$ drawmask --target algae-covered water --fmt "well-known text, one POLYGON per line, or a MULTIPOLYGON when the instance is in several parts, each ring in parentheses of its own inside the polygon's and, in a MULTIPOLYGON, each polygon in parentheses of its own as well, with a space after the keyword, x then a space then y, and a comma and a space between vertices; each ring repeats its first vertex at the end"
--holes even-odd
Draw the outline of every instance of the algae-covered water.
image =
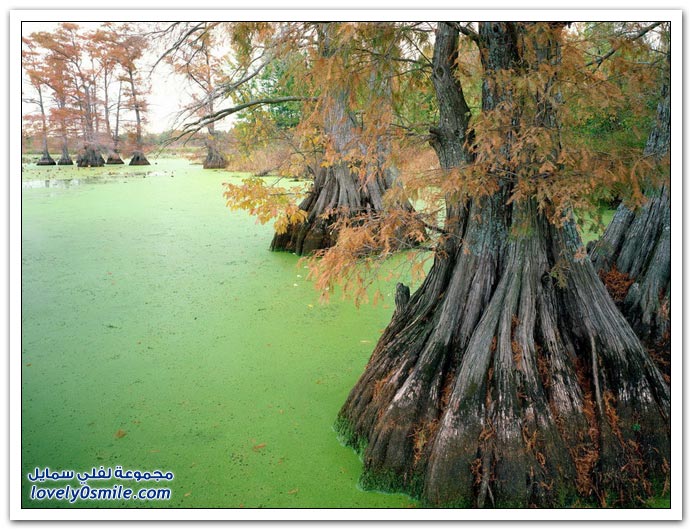
POLYGON ((409 497, 361 491, 357 486, 361 463, 354 451, 340 445, 332 428, 336 414, 362 370, 392 311, 390 302, 358 308, 335 297, 323 306, 294 255, 268 251, 273 227, 259 225, 244 212, 230 212, 223 202, 221 182, 234 178, 224 171, 205 171, 182 160, 160 160, 148 167, 109 166, 91 169, 25 167, 22 177, 22 507, 404 507, 417 505, 409 497), (31 481, 26 477, 37 470, 86 472, 98 468, 173 472, 172 481, 87 480, 88 487, 168 487, 171 499, 154 501, 31 499, 31 488, 81 487, 77 479, 31 481))

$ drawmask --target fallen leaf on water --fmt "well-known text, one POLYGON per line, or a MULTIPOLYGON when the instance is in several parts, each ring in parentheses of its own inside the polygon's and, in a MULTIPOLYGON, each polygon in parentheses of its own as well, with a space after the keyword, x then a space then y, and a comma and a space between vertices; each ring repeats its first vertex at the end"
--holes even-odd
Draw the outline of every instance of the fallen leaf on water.
POLYGON ((32 366, 32 363, 26 363, 25 367, 26 366, 28 367, 32 366))
POLYGON ((191 496, 191 492, 187 492, 182 496, 187 497, 191 496))
POLYGON ((153 449, 148 452, 152 453, 160 453, 160 450, 158 449, 153 449))
POLYGON ((368 340, 361 340, 360 343, 369 343, 372 341, 368 340))
POLYGON ((122 429, 118 429, 115 434, 115 438, 122 438, 127 435, 127 432, 122 429))
POLYGON ((293 489, 287 492, 287 494, 295 494, 299 491, 298 488, 294 488, 296 489, 293 489))
POLYGON ((253 451, 257 452, 261 449, 265 447, 266 447, 266 443, 261 443, 254 446, 252 447, 253 451))

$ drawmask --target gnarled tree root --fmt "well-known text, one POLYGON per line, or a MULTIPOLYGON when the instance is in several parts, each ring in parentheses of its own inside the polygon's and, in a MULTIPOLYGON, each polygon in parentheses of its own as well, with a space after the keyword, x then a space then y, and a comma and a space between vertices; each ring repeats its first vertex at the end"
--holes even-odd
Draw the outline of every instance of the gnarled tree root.
MULTIPOLYGON (((408 493, 427 505, 453 507, 566 507, 580 499, 591 503, 634 506, 651 494, 651 484, 664 481, 670 458, 670 395, 663 378, 608 295, 584 253, 572 222, 556 228, 528 208, 513 207, 514 226, 525 228, 521 234, 491 230, 496 224, 469 222, 464 234, 465 246, 439 256, 424 283, 387 327, 365 370, 340 412, 335 427, 346 443, 363 452, 363 487, 408 493)), ((493 216, 492 203, 475 213, 493 216)), ((501 199, 494 211, 501 212, 501 199)))

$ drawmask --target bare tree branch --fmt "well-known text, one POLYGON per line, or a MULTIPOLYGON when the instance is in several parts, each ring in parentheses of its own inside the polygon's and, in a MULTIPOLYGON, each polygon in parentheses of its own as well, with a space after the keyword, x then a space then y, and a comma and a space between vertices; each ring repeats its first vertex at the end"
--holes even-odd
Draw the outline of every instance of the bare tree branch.
MULTIPOLYGON (((205 22, 199 22, 186 31, 176 39, 174 43, 165 51, 162 53, 151 68, 151 72, 155 69, 157 65, 169 55, 173 53, 181 47, 185 41, 195 33, 201 30, 203 35, 208 29, 205 22)), ((170 34, 178 25, 183 24, 180 22, 173 23, 166 29, 161 31, 161 35, 170 34)), ((194 42, 198 40, 199 36, 194 42)))
POLYGON ((302 97, 298 96, 284 96, 286 97, 268 98, 262 98, 250 101, 231 107, 220 110, 212 114, 206 115, 193 122, 186 124, 180 134, 170 140, 168 143, 193 135, 209 124, 217 121, 248 108, 265 105, 269 105, 295 101, 314 101, 315 98, 302 97))
MULTIPOLYGON (((588 62, 585 67, 595 66, 597 70, 602 63, 616 53, 620 49, 621 45, 619 46, 616 45, 604 55, 597 58, 592 61, 588 62)), ((637 40, 645 35, 663 23, 664 22, 654 22, 641 30, 631 38, 629 40, 633 42, 637 40)))

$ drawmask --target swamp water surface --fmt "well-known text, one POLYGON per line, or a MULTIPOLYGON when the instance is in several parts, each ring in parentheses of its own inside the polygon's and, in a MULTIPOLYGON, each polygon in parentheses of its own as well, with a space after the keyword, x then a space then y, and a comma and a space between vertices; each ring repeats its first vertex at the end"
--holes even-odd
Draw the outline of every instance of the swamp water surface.
MULTIPOLYGON (((392 299, 359 308, 337 296, 324 306, 294 255, 268 251, 273 227, 259 225, 244 212, 231 212, 225 207, 221 183, 232 178, 228 172, 206 171, 183 160, 160 160, 148 167, 109 166, 91 169, 26 166, 22 175, 22 507, 224 507, 404 507, 416 505, 409 497, 361 491, 357 487, 361 464, 354 451, 340 445, 331 427, 338 411, 363 368, 392 312, 392 299), (90 481, 89 486, 171 487, 170 501, 97 501, 31 500, 28 474, 37 469, 87 471, 99 466, 146 471, 173 471, 172 482, 90 481)), ((40 487, 61 487, 69 482, 45 482, 40 487)), ((68 483, 75 489, 81 484, 75 479, 68 483)), ((393 291, 394 280, 382 290, 393 291)))

